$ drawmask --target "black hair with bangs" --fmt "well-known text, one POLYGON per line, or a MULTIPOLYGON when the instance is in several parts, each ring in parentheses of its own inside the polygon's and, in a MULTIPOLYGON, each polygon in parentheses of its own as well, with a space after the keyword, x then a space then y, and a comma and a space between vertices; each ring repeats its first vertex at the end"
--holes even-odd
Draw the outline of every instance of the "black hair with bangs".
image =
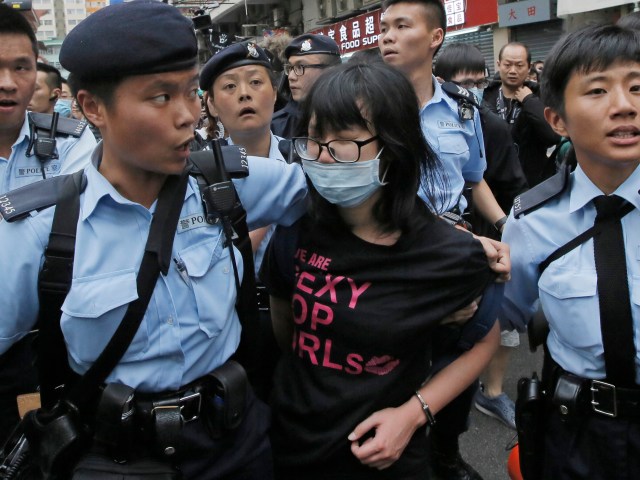
MULTIPOLYGON (((380 172, 386 172, 385 181, 380 198, 373 208, 374 216, 384 230, 391 231, 399 229, 404 232, 410 231, 420 216, 415 214, 417 208, 424 209, 424 202, 417 196, 419 187, 423 189, 431 204, 435 206, 435 192, 443 192, 447 181, 442 176, 440 162, 422 134, 417 96, 409 80, 397 70, 381 62, 344 64, 325 72, 316 81, 302 107, 303 111, 302 124, 307 126, 313 121, 311 136, 321 137, 355 127, 361 127, 379 136, 379 145, 384 148, 380 157, 380 172)), ((336 207, 322 198, 308 181, 310 187, 311 213, 315 220, 331 226, 341 221, 336 207)))

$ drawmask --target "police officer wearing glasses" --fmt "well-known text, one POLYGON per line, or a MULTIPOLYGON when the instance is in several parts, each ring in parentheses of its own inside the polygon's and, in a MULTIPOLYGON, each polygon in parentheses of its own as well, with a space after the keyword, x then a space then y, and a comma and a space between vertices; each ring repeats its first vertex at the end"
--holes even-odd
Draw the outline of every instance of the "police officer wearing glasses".
POLYGON ((287 60, 284 66, 284 73, 287 79, 290 92, 290 100, 283 108, 274 114, 271 126, 272 131, 275 135, 290 139, 298 133, 299 113, 299 102, 305 99, 315 81, 327 68, 341 63, 339 47, 334 40, 324 35, 304 34, 294 39, 285 50, 285 56, 287 60))

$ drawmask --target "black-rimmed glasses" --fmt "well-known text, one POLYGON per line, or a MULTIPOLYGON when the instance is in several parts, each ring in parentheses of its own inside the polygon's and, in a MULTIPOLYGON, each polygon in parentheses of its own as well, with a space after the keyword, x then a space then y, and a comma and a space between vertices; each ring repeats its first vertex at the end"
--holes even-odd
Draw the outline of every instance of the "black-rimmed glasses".
POLYGON ((479 89, 485 89, 489 84, 489 80, 485 78, 485 79, 480 80, 476 81, 472 80, 471 79, 462 81, 463 82, 451 81, 455 84, 467 89, 473 88, 474 86, 479 89))
POLYGON ((296 64, 298 65, 284 64, 283 68, 285 75, 289 75, 292 70, 297 76, 301 76, 305 74, 305 69, 309 68, 322 69, 326 68, 330 65, 326 64, 296 64))
POLYGON ((357 162, 360 158, 362 147, 380 138, 376 135, 364 140, 342 140, 338 139, 327 142, 321 142, 309 137, 296 137, 292 139, 295 150, 299 157, 305 160, 317 161, 322 153, 322 150, 325 146, 330 155, 336 162, 343 163, 352 163, 357 162))

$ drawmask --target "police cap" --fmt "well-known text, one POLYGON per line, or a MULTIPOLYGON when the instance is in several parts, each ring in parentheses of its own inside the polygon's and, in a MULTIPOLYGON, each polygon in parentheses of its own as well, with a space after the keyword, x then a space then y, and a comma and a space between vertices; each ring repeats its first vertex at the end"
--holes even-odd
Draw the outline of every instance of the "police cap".
POLYGON ((263 49, 253 42, 239 43, 233 44, 221 50, 211 57, 202 70, 200 76, 200 88, 207 91, 212 85, 217 77, 224 72, 231 69, 242 66, 255 64, 265 66, 268 70, 272 70, 272 66, 268 56, 263 49))
POLYGON ((286 47, 284 54, 287 59, 291 56, 297 56, 315 54, 326 54, 340 56, 340 51, 336 42, 328 36, 315 34, 304 34, 297 37, 286 47))
POLYGON ((88 79, 113 78, 176 71, 191 68, 197 64, 197 42, 192 22, 181 14, 176 8, 162 2, 151 0, 136 0, 132 2, 116 4, 105 7, 92 14, 76 26, 67 36, 62 45, 59 56, 61 65, 78 78, 88 79))

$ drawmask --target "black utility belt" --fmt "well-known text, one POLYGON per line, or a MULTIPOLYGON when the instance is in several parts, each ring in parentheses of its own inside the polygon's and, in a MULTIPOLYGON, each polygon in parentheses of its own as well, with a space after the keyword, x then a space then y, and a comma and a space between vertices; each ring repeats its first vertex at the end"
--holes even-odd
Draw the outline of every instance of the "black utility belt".
POLYGON ((212 438, 219 438, 238 427, 244 417, 247 398, 248 382, 246 374, 242 366, 232 359, 209 374, 177 391, 157 393, 142 393, 122 384, 108 384, 104 387, 95 415, 95 430, 94 441, 103 447, 117 460, 126 460, 129 453, 139 447, 135 442, 146 444, 156 454, 164 457, 175 458, 183 453, 183 428, 193 422, 201 422, 212 438))
POLYGON ((583 415, 588 414, 613 418, 617 418, 640 422, 640 387, 634 388, 622 388, 602 380, 586 379, 560 369, 555 377, 555 382, 549 390, 552 407, 558 410, 561 415, 568 417, 575 414, 583 415))

